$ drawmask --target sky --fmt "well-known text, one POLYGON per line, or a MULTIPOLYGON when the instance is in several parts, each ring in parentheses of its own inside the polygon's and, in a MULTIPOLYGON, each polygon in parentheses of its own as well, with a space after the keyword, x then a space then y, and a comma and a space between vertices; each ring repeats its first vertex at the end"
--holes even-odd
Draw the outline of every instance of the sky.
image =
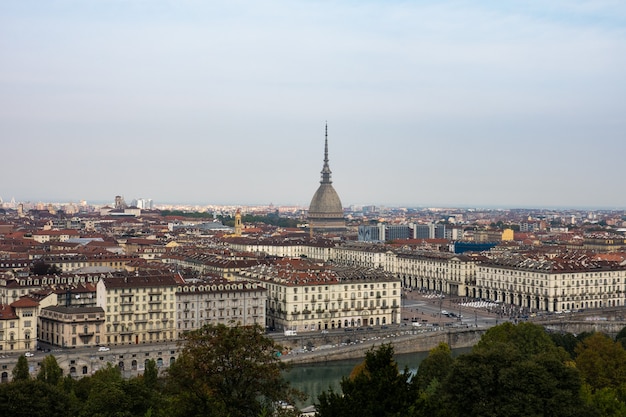
POLYGON ((150 198, 156 203, 308 205, 319 184, 324 154, 324 131, 328 124, 329 155, 333 184, 344 206, 373 205, 423 207, 571 207, 626 208, 626 3, 622 1, 450 1, 350 0, 338 1, 82 0, 0 1, 0 197, 5 201, 113 201, 115 194, 127 199, 150 198))

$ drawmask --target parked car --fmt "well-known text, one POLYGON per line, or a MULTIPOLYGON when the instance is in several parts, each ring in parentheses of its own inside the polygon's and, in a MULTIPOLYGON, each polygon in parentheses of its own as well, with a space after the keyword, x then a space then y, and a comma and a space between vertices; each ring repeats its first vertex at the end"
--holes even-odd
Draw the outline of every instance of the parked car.
POLYGON ((24 355, 26 356, 24 357, 33 357, 34 355, 34 354, 30 352, 26 352, 24 355))

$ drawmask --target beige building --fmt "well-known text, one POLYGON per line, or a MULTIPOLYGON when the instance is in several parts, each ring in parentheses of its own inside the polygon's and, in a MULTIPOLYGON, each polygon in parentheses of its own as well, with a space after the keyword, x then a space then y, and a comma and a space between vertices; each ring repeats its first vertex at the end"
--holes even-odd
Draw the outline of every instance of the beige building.
POLYGON ((317 237, 301 237, 285 239, 278 237, 237 237, 224 240, 234 251, 254 254, 258 256, 264 255, 291 258, 305 257, 311 259, 326 261, 332 258, 335 245, 331 240, 317 237))
POLYGON ((615 262, 597 261, 585 255, 577 254, 558 257, 548 258, 522 256, 504 257, 482 262, 477 268, 477 282, 472 294, 473 296, 515 305, 526 308, 552 312, 582 309, 624 306, 626 283, 626 265, 615 262))
POLYGON ((173 274, 154 274, 139 272, 135 275, 123 274, 113 277, 106 277, 100 280, 97 285, 97 304, 104 309, 106 318, 104 326, 103 343, 112 345, 148 343, 176 340, 177 336, 175 326, 176 303, 175 296, 177 288, 183 281, 173 274))
POLYGON ((38 335, 39 341, 52 345, 64 347, 72 347, 76 348, 101 345, 105 318, 104 310, 100 307, 79 307, 51 306, 40 309, 38 335))
POLYGON ((280 330, 308 331, 392 324, 400 322, 401 297, 401 281, 379 269, 360 268, 319 264, 300 259, 282 259, 274 264, 256 267, 241 273, 244 278, 262 283, 267 289, 266 323, 268 327, 280 330))
POLYGON ((370 268, 381 268, 387 271, 391 272, 393 265, 393 260, 396 255, 383 245, 366 242, 351 242, 333 248, 331 255, 332 261, 339 264, 370 268))
POLYGON ((176 290, 177 309, 176 316, 176 323, 177 337, 180 338, 184 332, 195 330, 207 324, 223 324, 228 326, 241 325, 245 326, 259 324, 262 328, 265 324, 265 303, 267 296, 267 290, 256 282, 244 281, 231 281, 224 279, 216 279, 205 282, 198 282, 179 285, 176 290))
POLYGON ((55 256, 48 257, 44 259, 45 262, 55 266, 60 269, 63 273, 89 269, 95 270, 118 271, 124 270, 127 264, 138 258, 135 256, 108 254, 97 253, 92 255, 77 255, 55 256))
POLYGON ((9 352, 14 351, 27 351, 36 349, 37 339, 37 319, 39 312, 39 303, 28 297, 24 297, 8 305, 0 305, 0 350, 9 352))
POLYGON ((457 296, 468 296, 476 282, 476 262, 472 257, 446 252, 417 251, 415 252, 400 252, 394 255, 394 263, 392 269, 393 274, 401 278, 405 287, 430 290, 457 296))

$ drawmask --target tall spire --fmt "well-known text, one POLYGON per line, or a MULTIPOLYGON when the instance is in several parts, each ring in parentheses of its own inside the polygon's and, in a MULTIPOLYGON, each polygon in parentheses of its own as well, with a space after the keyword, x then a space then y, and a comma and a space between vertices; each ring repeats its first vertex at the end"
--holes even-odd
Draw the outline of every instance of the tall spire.
POLYGON ((332 184, 331 175, 331 171, 329 167, 328 150, 328 129, 326 121, 325 130, 325 144, 324 159, 324 163, 323 168, 321 172, 321 179, 320 184, 332 184))

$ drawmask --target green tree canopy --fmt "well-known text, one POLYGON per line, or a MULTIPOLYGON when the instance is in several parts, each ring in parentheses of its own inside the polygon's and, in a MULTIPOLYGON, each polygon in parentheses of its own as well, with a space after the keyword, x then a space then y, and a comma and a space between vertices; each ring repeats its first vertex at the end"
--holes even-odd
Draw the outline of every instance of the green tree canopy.
POLYGON ((440 343, 438 346, 430 350, 429 354, 420 364, 416 374, 412 381, 412 383, 417 391, 425 391, 433 381, 441 382, 446 378, 454 361, 450 347, 445 343, 440 343))
POLYGON ((169 389, 182 394, 174 400, 174 411, 180 415, 203 415, 241 417, 257 416, 265 410, 272 411, 279 408, 278 403, 282 400, 293 404, 303 396, 299 392, 291 388, 283 376, 283 372, 288 366, 277 357, 282 348, 264 334, 264 330, 259 325, 228 327, 222 324, 205 326, 185 335, 181 354, 168 371, 169 389))
POLYGON ((0 384, 0 416, 23 417, 68 417, 73 416, 69 396, 61 390, 58 386, 45 383, 45 382, 34 379, 35 380, 15 380, 11 383, 7 384, 0 384))
POLYGON ((47 355, 41 363, 39 372, 36 379, 52 385, 57 385, 61 381, 62 377, 62 370, 58 364, 56 358, 52 355, 47 355))
POLYGON ((596 333, 582 341, 576 348, 576 367, 580 370, 585 381, 591 386, 592 390, 596 390, 605 388, 626 386, 626 352, 621 344, 614 341, 606 335, 600 333, 596 333))
POLYGON ((621 343, 624 348, 626 349, 626 327, 625 327, 620 330, 620 332, 616 335, 615 339, 616 341, 621 343))
POLYGON ((13 381, 26 381, 30 379, 30 375, 28 361, 24 355, 20 355, 18 359, 17 363, 12 372, 13 381))
POLYGON ((156 388, 158 380, 158 371, 155 360, 151 359, 146 362, 144 373, 143 376, 143 380, 146 387, 152 389, 156 388))
POLYGON ((583 416, 588 412, 579 394, 582 383, 578 371, 573 367, 568 354, 556 346, 541 327, 528 323, 516 325, 506 323, 488 330, 470 354, 462 355, 455 361, 447 378, 442 387, 444 397, 443 404, 447 404, 441 415, 470 417, 529 416, 583 416))
POLYGON ((393 356, 393 347, 389 344, 383 344, 378 349, 368 351, 364 362, 356 367, 349 378, 344 377, 341 382, 342 393, 336 393, 332 390, 322 393, 318 398, 319 402, 316 406, 319 417, 349 416, 357 414, 362 417, 404 416, 410 405, 415 401, 416 397, 409 384, 410 374, 407 368, 401 373, 393 356))

